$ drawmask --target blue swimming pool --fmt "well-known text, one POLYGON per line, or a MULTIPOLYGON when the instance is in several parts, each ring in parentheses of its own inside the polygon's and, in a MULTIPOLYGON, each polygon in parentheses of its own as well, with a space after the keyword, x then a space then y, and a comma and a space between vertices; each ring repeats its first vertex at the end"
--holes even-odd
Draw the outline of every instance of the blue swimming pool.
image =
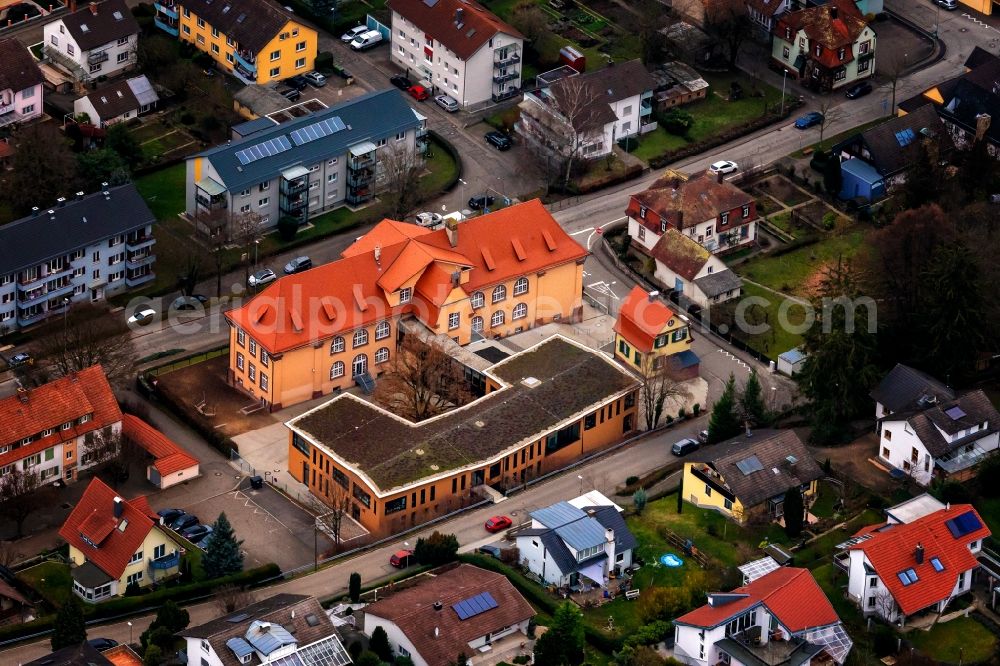
POLYGON ((659 559, 660 563, 664 566, 673 568, 683 566, 683 560, 675 554, 671 553, 663 554, 659 559))

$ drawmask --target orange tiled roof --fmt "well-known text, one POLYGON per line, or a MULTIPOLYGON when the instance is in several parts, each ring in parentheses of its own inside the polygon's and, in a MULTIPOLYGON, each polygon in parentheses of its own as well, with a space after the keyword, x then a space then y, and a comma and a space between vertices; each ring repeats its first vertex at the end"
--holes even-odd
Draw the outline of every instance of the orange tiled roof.
POLYGON ((145 496, 139 496, 130 500, 131 505, 143 513, 156 523, 159 523, 159 516, 151 507, 148 502, 148 498, 145 496))
POLYGON ((198 465, 199 461, 193 457, 158 430, 136 416, 129 414, 124 414, 122 418, 123 435, 133 441, 144 449, 155 458, 154 468, 163 476, 171 474, 183 469, 198 465))
POLYGON ((633 347, 643 352, 648 352, 652 351, 655 339, 666 327, 670 321, 677 319, 677 314, 658 298, 650 300, 647 293, 640 286, 635 286, 622 303, 614 330, 628 340, 633 347))
POLYGON ((128 645, 118 645, 101 653, 103 657, 110 661, 115 666, 142 666, 142 660, 128 645))

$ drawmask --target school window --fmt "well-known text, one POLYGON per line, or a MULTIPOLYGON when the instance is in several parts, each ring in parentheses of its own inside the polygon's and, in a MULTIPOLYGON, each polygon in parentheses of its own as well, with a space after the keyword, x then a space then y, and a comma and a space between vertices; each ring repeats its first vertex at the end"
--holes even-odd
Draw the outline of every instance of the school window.
POLYGON ((584 421, 584 430, 588 430, 593 429, 596 425, 596 412, 586 415, 584 421))
POLYGON ((268 367, 269 363, 269 355, 265 350, 261 349, 260 354, 260 361, 262 366, 268 367))
POLYGON ((504 311, 500 310, 493 313, 491 320, 491 327, 497 327, 503 325, 505 321, 505 315, 504 311))
POLYGON ((260 374, 260 387, 262 391, 268 391, 268 377, 266 373, 262 372, 260 374))
POLYGON ((376 325, 375 332, 375 340, 381 340, 387 338, 390 334, 390 325, 388 321, 383 320, 376 325))
POLYGON ((388 347, 382 347, 377 350, 375 354, 375 363, 378 364, 384 363, 388 361, 390 353, 388 347))
POLYGON ((338 353, 343 352, 345 348, 345 340, 342 336, 337 336, 331 341, 330 350, 331 355, 338 353))
POLYGON ((527 316, 527 305, 524 303, 519 303, 513 308, 512 315, 512 319, 516 320, 524 318, 527 316))
POLYGON ((484 294, 478 291, 474 292, 470 298, 470 304, 473 309, 483 307, 484 303, 484 294))
POLYGON ((410 301, 412 293, 412 289, 409 287, 405 287, 400 290, 400 303, 405 303, 410 301))
POLYGON ((248 366, 248 377, 251 382, 256 382, 256 367, 252 362, 248 366))
POLYGON ((506 296, 506 287, 503 285, 497 285, 494 289, 492 293, 492 303, 497 303, 505 300, 506 296))
POLYGON ((256 356, 257 346, 256 342, 252 339, 250 339, 249 344, 249 354, 254 357, 256 356))
POLYGON ((345 372, 345 364, 341 361, 337 361, 331 366, 330 375, 330 380, 335 379, 344 376, 345 372))

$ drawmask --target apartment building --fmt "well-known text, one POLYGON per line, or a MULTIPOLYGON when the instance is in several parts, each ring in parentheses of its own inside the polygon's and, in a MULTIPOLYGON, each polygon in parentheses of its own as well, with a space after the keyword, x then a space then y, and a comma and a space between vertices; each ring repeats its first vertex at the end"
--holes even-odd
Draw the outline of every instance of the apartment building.
POLYGON ((360 205, 372 199, 381 187, 387 174, 383 162, 389 154, 410 155, 415 160, 425 142, 425 119, 412 109, 398 90, 388 89, 366 94, 339 105, 266 129, 251 133, 241 140, 229 142, 188 158, 186 181, 186 214, 199 225, 199 229, 212 235, 227 230, 229 219, 239 214, 252 212, 260 214, 264 228, 275 226, 281 216, 292 216, 304 222, 314 215, 344 205, 360 205))
POLYGON ((520 33, 480 4, 466 0, 391 0, 391 61, 437 94, 446 94, 455 99, 462 108, 473 108, 502 101, 519 94, 521 85, 521 65, 524 38, 520 33))
POLYGON ((153 4, 156 10, 155 25, 165 32, 193 45, 199 50, 210 55, 222 70, 230 73, 247 85, 274 82, 313 70, 317 49, 318 39, 316 31, 298 22, 284 9, 265 0, 158 0, 153 4))
POLYGON ((41 116, 43 112, 44 78, 32 55, 19 40, 15 39, 0 40, 0 127, 27 121, 41 116))
POLYGON ((43 55, 51 62, 68 73, 78 82, 88 82, 101 76, 112 77, 134 66, 137 61, 136 51, 140 29, 125 0, 104 0, 100 2, 91 2, 77 10, 75 0, 70 0, 70 13, 44 25, 43 55))
POLYGON ((87 195, 79 191, 72 200, 59 199, 53 207, 46 210, 36 210, 29 216, 0 227, 0 325, 14 330, 39 323, 52 314, 61 314, 72 302, 104 300, 106 296, 145 284, 155 278, 152 227, 156 219, 132 183, 87 195))

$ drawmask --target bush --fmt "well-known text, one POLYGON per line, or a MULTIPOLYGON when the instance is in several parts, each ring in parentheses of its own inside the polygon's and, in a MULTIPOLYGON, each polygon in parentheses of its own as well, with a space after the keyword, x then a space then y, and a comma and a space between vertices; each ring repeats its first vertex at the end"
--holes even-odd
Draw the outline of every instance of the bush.
POLYGON ((836 224, 837 215, 831 211, 829 211, 822 217, 822 225, 825 230, 833 230, 836 224))
POLYGON ((639 476, 628 476, 625 482, 626 485, 629 486, 635 485, 639 480, 639 476))
POLYGON ((193 125, 196 121, 195 115, 190 112, 183 112, 180 116, 180 122, 185 125, 193 125))
POLYGON ((701 410, 701 408, 700 403, 695 403, 692 408, 692 411, 695 416, 698 416, 701 410))
POLYGON ((299 221, 293 217, 288 215, 284 215, 279 218, 277 225, 277 230, 281 239, 287 242, 292 240, 295 236, 299 228, 299 221))
POLYGON ((660 116, 660 123, 668 133, 680 136, 686 136, 692 126, 695 118, 689 113, 680 109, 675 108, 670 110, 660 116))
POLYGON ((414 556, 419 564, 432 566, 439 566, 454 560, 458 550, 459 544, 454 534, 444 534, 436 531, 426 538, 418 538, 414 551, 414 556))
POLYGON ((321 73, 328 74, 333 72, 334 59, 333 54, 327 51, 322 51, 317 54, 314 63, 314 68, 321 73))
POLYGON ((686 411, 684 407, 681 407, 678 411, 678 419, 684 419, 686 416, 686 411))
POLYGON ((669 635, 673 625, 670 622, 662 620, 657 620, 648 624, 644 625, 637 630, 632 632, 625 641, 625 645, 637 646, 642 645, 650 645, 658 643, 669 635))
POLYGON ((349 596, 352 603, 358 603, 360 599, 362 578, 360 574, 356 572, 350 573, 349 582, 349 596))

